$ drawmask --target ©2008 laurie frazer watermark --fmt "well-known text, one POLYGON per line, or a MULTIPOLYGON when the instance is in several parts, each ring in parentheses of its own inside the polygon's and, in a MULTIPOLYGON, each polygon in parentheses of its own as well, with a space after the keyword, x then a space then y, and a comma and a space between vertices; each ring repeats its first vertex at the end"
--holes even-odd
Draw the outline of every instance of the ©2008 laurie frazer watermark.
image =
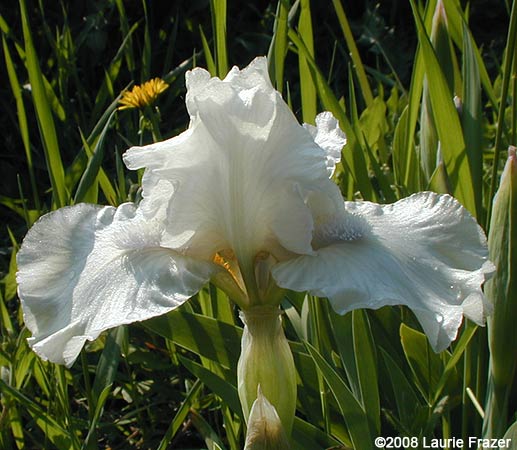
POLYGON ((512 438, 498 439, 485 439, 471 436, 465 439, 459 438, 450 438, 444 439, 436 438, 399 436, 393 437, 384 437, 380 436, 374 439, 375 447, 383 449, 447 449, 451 450, 462 449, 475 449, 479 450, 498 449, 510 449, 512 445, 512 438))

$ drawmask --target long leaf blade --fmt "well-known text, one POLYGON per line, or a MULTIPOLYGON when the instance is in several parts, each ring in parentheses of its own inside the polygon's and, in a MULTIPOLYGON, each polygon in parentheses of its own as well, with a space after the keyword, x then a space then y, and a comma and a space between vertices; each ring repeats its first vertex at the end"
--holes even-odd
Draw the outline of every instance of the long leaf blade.
POLYGON ((56 130, 49 101, 45 87, 41 70, 36 52, 34 46, 26 7, 25 0, 19 0, 26 56, 26 62, 38 124, 45 152, 46 161, 54 196, 54 202, 56 207, 60 207, 65 205, 67 200, 67 195, 65 187, 64 170, 60 152, 56 130))

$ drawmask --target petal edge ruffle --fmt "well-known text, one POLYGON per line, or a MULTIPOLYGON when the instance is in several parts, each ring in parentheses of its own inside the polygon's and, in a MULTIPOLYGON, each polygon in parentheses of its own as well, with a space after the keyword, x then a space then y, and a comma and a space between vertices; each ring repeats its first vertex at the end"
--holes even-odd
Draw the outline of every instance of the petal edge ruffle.
POLYGON ((358 230, 347 230, 346 239, 337 239, 316 251, 314 255, 307 255, 279 264, 273 268, 273 276, 281 287, 302 291, 309 291, 315 295, 328 297, 335 310, 342 314, 357 308, 377 308, 387 305, 406 305, 411 308, 419 320, 435 351, 442 351, 456 337, 463 315, 481 325, 492 307, 483 296, 481 286, 495 269, 488 259, 486 239, 483 232, 472 216, 452 197, 424 191, 390 205, 379 205, 368 202, 345 202, 345 217, 356 219, 347 221, 349 226, 357 226, 358 230))
POLYGON ((117 208, 83 204, 63 208, 42 217, 29 231, 17 256, 19 293, 23 308, 25 322, 33 334, 29 341, 34 350, 43 358, 69 366, 75 361, 85 341, 97 338, 102 331, 120 325, 143 320, 166 313, 180 305, 199 290, 215 270, 212 264, 185 257, 160 245, 162 230, 159 222, 143 218, 132 204, 126 203, 117 208))

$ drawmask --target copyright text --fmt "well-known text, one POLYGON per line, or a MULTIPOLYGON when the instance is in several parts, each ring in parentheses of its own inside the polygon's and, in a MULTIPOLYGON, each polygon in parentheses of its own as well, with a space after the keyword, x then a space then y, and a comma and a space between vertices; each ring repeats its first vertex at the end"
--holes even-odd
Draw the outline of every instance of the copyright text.
POLYGON ((449 450, 460 449, 500 449, 511 448, 512 439, 486 439, 475 437, 468 437, 467 439, 455 438, 449 438, 445 439, 441 438, 413 437, 404 436, 390 437, 384 437, 380 436, 375 439, 374 443, 377 448, 390 449, 409 449, 413 448, 430 449, 441 449, 448 448, 449 450))

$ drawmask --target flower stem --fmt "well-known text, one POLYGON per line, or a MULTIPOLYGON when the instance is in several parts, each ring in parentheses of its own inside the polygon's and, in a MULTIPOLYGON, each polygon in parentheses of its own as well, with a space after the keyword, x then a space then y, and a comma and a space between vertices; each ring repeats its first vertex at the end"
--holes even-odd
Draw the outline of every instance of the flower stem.
POLYGON ((296 371, 292 354, 282 327, 281 312, 277 306, 256 306, 241 312, 241 318, 245 325, 242 340, 242 349, 238 364, 238 391, 245 418, 248 420, 252 406, 257 397, 257 392, 259 384, 264 395, 277 411, 285 431, 289 436, 293 423, 296 405, 296 371))
POLYGON ((158 142, 163 140, 160 130, 159 125, 158 113, 151 106, 147 105, 144 110, 144 116, 150 120, 151 126, 151 132, 153 137, 153 141, 158 142))

